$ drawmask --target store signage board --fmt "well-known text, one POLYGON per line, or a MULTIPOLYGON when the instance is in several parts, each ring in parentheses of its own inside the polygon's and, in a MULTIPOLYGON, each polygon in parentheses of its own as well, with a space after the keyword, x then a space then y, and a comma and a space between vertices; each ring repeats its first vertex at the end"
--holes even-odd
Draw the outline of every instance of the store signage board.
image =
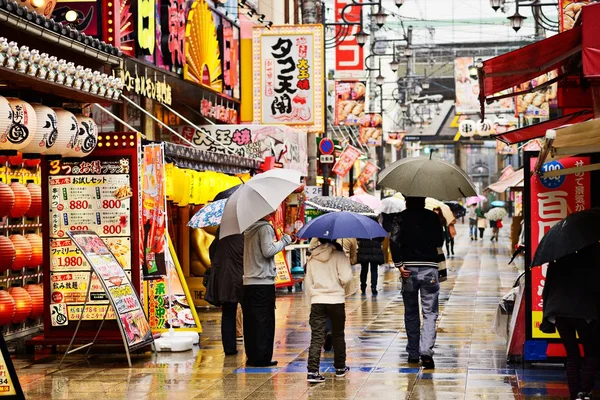
POLYGON ((360 0, 357 1, 355 6, 348 6, 354 3, 347 0, 335 0, 334 6, 336 22, 341 23, 350 22, 356 24, 349 26, 336 26, 336 37, 341 37, 343 38, 335 48, 335 71, 363 71, 364 67, 364 48, 358 44, 355 35, 359 29, 359 25, 361 18, 362 7, 360 5, 360 0), (344 11, 343 18, 341 12, 344 11))
MULTIPOLYGON (((530 178, 531 249, 529 255, 532 259, 539 243, 552 226, 574 212, 591 208, 591 198, 590 173, 578 173, 554 177, 546 177, 534 175, 530 178)), ((550 335, 544 333, 539 330, 539 326, 542 321, 543 313, 543 303, 542 296, 547 269, 547 265, 542 266, 532 266, 531 273, 530 314, 532 338, 537 339, 559 338, 558 334, 550 335)), ((590 157, 570 157, 548 162, 542 166, 542 172, 566 169, 590 164, 590 157)), ((530 158, 530 168, 533 172, 538 158, 530 158)))
POLYGON ((335 107, 334 126, 342 125, 353 126, 360 125, 364 119, 368 120, 368 116, 365 118, 366 81, 353 81, 341 80, 335 82, 335 107))
POLYGON ((335 161, 335 157, 332 155, 321 155, 320 158, 320 163, 323 164, 333 164, 335 161))
POLYGON ((353 166, 355 162, 361 155, 361 151, 353 146, 348 145, 341 154, 337 161, 333 167, 332 172, 336 174, 343 179, 346 175, 353 166))
MULTIPOLYGON (((291 274, 290 271, 285 254, 285 249, 275 255, 276 274, 275 281, 275 286, 286 286, 292 282, 291 274)), ((281 238, 285 233, 285 225, 286 223, 283 203, 277 210, 271 222, 271 224, 274 228, 277 240, 281 240, 281 238)))
POLYGON ((374 174, 378 171, 378 166, 373 163, 369 161, 365 166, 361 172, 356 180, 355 187, 358 187, 365 186, 374 174))
POLYGON ((107 295, 111 306, 117 317, 117 321, 125 344, 129 351, 153 343, 152 332, 139 298, 129 278, 105 242, 93 231, 68 232, 67 233, 82 253, 94 274, 98 277, 102 287, 107 295))
POLYGON ((304 193, 307 199, 309 199, 318 196, 322 196, 322 187, 320 186, 305 186, 304 193))
POLYGON ((3 335, 0 335, 0 398, 5 399, 21 400, 26 398, 25 397, 19 381, 18 377, 5 341, 3 335))

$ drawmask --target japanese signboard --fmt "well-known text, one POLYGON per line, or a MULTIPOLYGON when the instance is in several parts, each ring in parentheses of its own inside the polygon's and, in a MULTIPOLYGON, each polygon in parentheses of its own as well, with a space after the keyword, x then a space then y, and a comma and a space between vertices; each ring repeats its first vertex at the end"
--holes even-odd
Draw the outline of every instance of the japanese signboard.
POLYGON ((371 146, 382 146, 383 131, 382 126, 383 119, 381 114, 377 113, 369 113, 364 116, 361 120, 361 124, 359 132, 359 142, 364 145, 371 146))
MULTIPOLYGON (((558 83, 554 83, 544 89, 534 92, 521 95, 515 97, 516 107, 516 116, 522 115, 527 118, 539 118, 548 119, 550 114, 550 107, 556 105, 557 99, 558 83)), ((519 85, 515 91, 525 91, 536 87, 548 81, 557 77, 557 71, 551 71, 532 80, 519 85)))
POLYGON ((13 399, 18 400, 25 399, 25 397, 19 381, 18 377, 5 341, 3 336, 0 334, 0 398, 7 399, 13 399))
POLYGON ((578 17, 581 11, 582 7, 592 2, 592 0, 559 0, 559 25, 560 33, 573 28, 578 17))
POLYGON ((332 169, 332 172, 336 174, 342 178, 346 176, 346 175, 353 166, 355 162, 361 154, 360 150, 354 147, 349 145, 344 150, 339 157, 332 169))
POLYGON ((69 236, 82 253, 96 276, 109 299, 122 333, 125 343, 131 348, 151 343, 153 339, 151 330, 140 301, 130 280, 121 266, 104 241, 94 231, 80 231, 78 232, 68 232, 69 236))
MULTIPOLYGON (((335 48, 335 67, 336 71, 361 71, 365 68, 363 63, 364 59, 363 47, 358 44, 355 35, 359 30, 359 24, 349 25, 340 25, 336 26, 336 37, 341 37, 343 38, 335 48)), ((354 2, 347 0, 335 0, 334 6, 335 8, 335 18, 337 23, 346 23, 344 22, 359 23, 361 20, 361 13, 362 7, 359 5, 352 5, 354 2)), ((359 0, 356 3, 362 2, 359 0)))
MULTIPOLYGON (((531 176, 531 183, 530 205, 531 213, 531 245, 530 258, 534 255, 539 242, 552 226, 574 212, 591 208, 590 173, 577 173, 553 177, 531 176)), ((551 335, 545 334, 539 330, 539 326, 542 321, 543 313, 543 305, 542 296, 547 269, 547 265, 542 266, 532 266, 531 275, 531 306, 532 338, 558 338, 558 335, 551 335)), ((547 172, 571 168, 590 164, 590 157, 570 157, 549 162, 543 165, 542 172, 547 172)), ((533 157, 530 161, 530 169, 534 170, 537 159, 533 157)))
MULTIPOLYGON (((275 281, 275 285, 285 285, 291 282, 291 276, 289 267, 285 255, 285 249, 275 255, 276 274, 275 281)), ((270 222, 275 230, 277 240, 281 240, 281 238, 285 232, 285 227, 284 206, 282 203, 278 208, 274 216, 270 222)))
POLYGON ((357 81, 336 81, 335 86, 335 125, 359 125, 365 116, 365 103, 366 87, 365 82, 357 81))
MULTIPOLYGON (((268 157, 274 157, 276 162, 281 163, 284 168, 296 170, 306 177, 307 173, 307 135, 305 130, 297 129, 290 127, 274 125, 204 125, 199 132, 195 128, 186 126, 178 128, 180 133, 200 149, 222 154, 226 154, 225 148, 209 138, 208 135, 240 156, 248 158, 261 159, 268 157)), ((176 138, 173 138, 174 143, 176 138)))
POLYGON ((311 132, 322 132, 324 128, 324 116, 323 99, 324 95, 323 56, 323 25, 298 25, 292 26, 271 27, 270 30, 260 27, 253 27, 254 121, 258 124, 282 124, 307 126, 311 132))
POLYGON ((356 180, 355 186, 365 186, 372 176, 377 172, 378 168, 375 164, 371 162, 367 162, 367 163, 356 180))

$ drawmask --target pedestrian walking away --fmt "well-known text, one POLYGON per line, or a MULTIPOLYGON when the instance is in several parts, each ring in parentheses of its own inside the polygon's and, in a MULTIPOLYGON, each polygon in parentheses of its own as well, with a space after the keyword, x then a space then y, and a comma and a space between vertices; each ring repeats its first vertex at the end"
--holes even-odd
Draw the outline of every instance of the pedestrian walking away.
POLYGON ((351 285, 353 278, 350 263, 344 252, 339 250, 333 242, 327 239, 320 239, 321 244, 311 252, 307 265, 307 271, 305 277, 305 284, 307 296, 310 301, 311 307, 309 322, 311 329, 311 339, 309 351, 307 381, 313 383, 320 383, 326 380, 320 373, 320 361, 321 349, 325 336, 326 322, 329 317, 331 324, 334 355, 334 365, 336 377, 344 377, 350 369, 346 366, 345 321, 345 296, 352 293, 351 285))
POLYGON ((473 240, 477 240, 477 220, 476 205, 474 204, 470 206, 469 207, 468 213, 469 225, 469 231, 470 239, 473 240))
POLYGON ((433 359, 436 336, 436 325, 439 309, 439 282, 438 263, 439 259, 438 249, 443 245, 444 239, 443 229, 439 217, 435 212, 425 209, 425 197, 406 197, 407 209, 398 215, 395 220, 391 240, 392 254, 396 267, 400 269, 402 280, 402 294, 405 310, 405 324, 408 338, 407 349, 409 363, 418 363, 420 356, 424 369, 431 369, 436 368, 433 359), (423 317, 423 325, 421 329, 419 308, 419 294, 423 317))
POLYGON ((280 241, 275 241, 275 230, 268 221, 268 216, 251 225, 244 233, 244 255, 243 300, 242 304, 244 331, 244 342, 247 359, 246 365, 258 367, 276 365, 277 361, 272 361, 275 329, 275 286, 276 268, 274 257, 293 241, 288 235, 283 235, 280 241))
POLYGON ((484 232, 487 226, 487 221, 483 212, 480 207, 476 209, 477 221, 477 227, 479 231, 479 236, 481 240, 483 240, 484 234, 484 232))
POLYGON ((367 282, 367 278, 370 271, 371 276, 370 283, 371 291, 374 296, 378 294, 377 288, 378 280, 378 267, 385 262, 382 246, 383 239, 376 239, 370 240, 366 239, 358 240, 358 255, 357 259, 361 266, 360 278, 361 290, 362 295, 366 294, 367 282))

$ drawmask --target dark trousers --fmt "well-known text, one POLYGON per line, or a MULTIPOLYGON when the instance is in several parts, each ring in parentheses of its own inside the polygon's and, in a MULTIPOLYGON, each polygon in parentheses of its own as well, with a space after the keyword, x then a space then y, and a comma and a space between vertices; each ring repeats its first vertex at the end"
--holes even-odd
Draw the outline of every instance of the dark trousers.
POLYGON ((244 285, 244 290, 242 306, 243 314, 244 338, 245 351, 248 361, 259 364, 262 363, 267 363, 272 360, 275 329, 275 285, 244 285))
POLYGON ((237 303, 222 303, 222 311, 221 331, 223 347, 226 354, 233 354, 237 353, 236 332, 236 323, 237 303))
POLYGON ((483 239, 485 228, 478 228, 479 230, 480 238, 483 239))
POLYGON ((371 288, 376 290, 378 279, 378 267, 377 263, 371 262, 367 262, 365 263, 361 263, 361 270, 360 274, 361 290, 365 291, 367 284, 367 276, 370 269, 371 273, 371 288))
POLYGON ((447 234, 445 242, 446 250, 448 255, 453 254, 454 254, 454 238, 447 234))
POLYGON ((599 346, 597 342, 598 328, 598 321, 593 321, 589 323, 586 320, 578 318, 572 318, 556 317, 556 327, 567 352, 566 370, 571 399, 575 399, 578 392, 592 392, 595 386, 595 380, 599 359, 599 346), (577 335, 578 335, 583 346, 585 356, 582 361, 577 335))
POLYGON ((345 367, 346 355, 346 349, 344 329, 345 327, 345 303, 339 304, 312 304, 309 322, 311 327, 311 341, 309 350, 308 367, 309 372, 319 372, 321 351, 325 337, 326 323, 328 316, 331 321, 332 334, 334 354, 334 368, 341 369, 345 367))

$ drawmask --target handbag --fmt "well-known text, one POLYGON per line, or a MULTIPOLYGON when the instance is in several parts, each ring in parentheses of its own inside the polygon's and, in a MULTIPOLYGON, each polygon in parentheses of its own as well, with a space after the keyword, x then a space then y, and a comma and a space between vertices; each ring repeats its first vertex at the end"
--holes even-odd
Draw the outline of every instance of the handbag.
POLYGON ((221 304, 216 298, 215 276, 212 272, 212 268, 210 268, 205 271, 203 278, 203 284, 205 288, 204 299, 207 302, 215 306, 220 306, 221 304))
POLYGON ((497 220, 496 227, 498 228, 502 228, 503 226, 502 222, 499 220, 498 222, 497 220))
POLYGON ((453 238, 455 237, 457 233, 454 224, 452 224, 448 226, 448 232, 451 238, 453 238))

